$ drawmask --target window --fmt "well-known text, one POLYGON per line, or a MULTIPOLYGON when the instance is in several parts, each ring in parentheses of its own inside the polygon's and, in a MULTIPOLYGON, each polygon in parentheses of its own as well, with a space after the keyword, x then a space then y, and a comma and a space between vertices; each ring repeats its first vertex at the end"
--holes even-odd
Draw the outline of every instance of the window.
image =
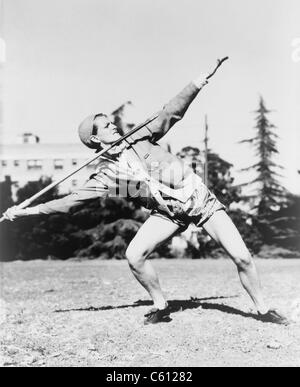
POLYGON ((27 163, 27 168, 30 169, 42 169, 42 161, 40 160, 28 160, 27 163))
POLYGON ((58 170, 64 169, 63 168, 63 160, 61 159, 58 159, 54 160, 54 168, 58 170))
POLYGON ((2 167, 6 167, 7 165, 7 161, 6 160, 2 160, 1 163, 2 167))
POLYGON ((35 160, 29 160, 28 159, 27 164, 28 169, 34 168, 35 164, 35 160))
POLYGON ((77 166, 78 163, 76 159, 72 159, 72 164, 73 166, 77 166))
POLYGON ((20 161, 18 160, 14 160, 14 165, 15 167, 19 167, 20 163, 20 161))
POLYGON ((72 180, 72 185, 73 187, 77 187, 77 180, 72 180))

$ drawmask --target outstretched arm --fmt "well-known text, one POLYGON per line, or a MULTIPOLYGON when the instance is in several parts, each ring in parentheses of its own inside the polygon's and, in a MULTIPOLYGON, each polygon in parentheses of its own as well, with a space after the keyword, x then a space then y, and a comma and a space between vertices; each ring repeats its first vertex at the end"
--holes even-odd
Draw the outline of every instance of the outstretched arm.
POLYGON ((175 123, 182 119, 185 113, 192 102, 198 94, 201 89, 208 83, 206 76, 201 76, 194 81, 189 84, 177 95, 167 103, 159 115, 156 120, 147 125, 147 129, 151 132, 152 136, 152 141, 155 142, 162 138, 170 129, 175 123))
POLYGON ((84 185, 84 186, 63 198, 47 202, 47 203, 24 209, 20 209, 16 206, 9 209, 3 215, 5 219, 13 221, 18 218, 22 218, 27 216, 42 215, 47 215, 57 213, 67 213, 71 210, 69 209, 79 206, 87 201, 105 197, 108 192, 106 187, 101 180, 101 176, 97 175, 93 175, 84 185))
POLYGON ((207 84, 209 79, 216 73, 218 69, 229 57, 225 57, 224 59, 218 60, 216 65, 213 70, 206 74, 199 77, 187 86, 174 98, 169 102, 159 114, 158 118, 152 122, 147 126, 152 135, 152 142, 158 141, 159 139, 163 137, 176 122, 182 119, 186 111, 201 89, 207 84))

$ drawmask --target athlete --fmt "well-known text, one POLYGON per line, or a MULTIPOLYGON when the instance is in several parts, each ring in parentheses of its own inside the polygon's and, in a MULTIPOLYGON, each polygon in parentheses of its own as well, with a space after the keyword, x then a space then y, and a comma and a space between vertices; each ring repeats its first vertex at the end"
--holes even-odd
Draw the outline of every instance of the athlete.
MULTIPOLYGON (((10 208, 4 215, 5 219, 13 221, 17 218, 33 215, 46 215, 60 212, 66 213, 73 207, 84 204, 86 201, 109 196, 121 196, 134 198, 147 209, 151 211, 151 215, 141 227, 127 248, 126 255, 132 273, 153 299, 154 306, 145 316, 144 324, 157 323, 168 319, 170 309, 161 289, 158 277, 151 263, 147 258, 158 246, 179 232, 183 231, 191 224, 204 228, 211 237, 223 247, 236 265, 241 283, 251 298, 262 321, 287 325, 287 319, 275 310, 269 308, 264 300, 258 275, 254 261, 239 232, 227 214, 225 208, 194 172, 178 158, 161 147, 158 142, 173 126, 177 122, 182 119, 191 103, 208 82, 211 72, 190 83, 159 112, 156 119, 114 148, 101 158, 98 169, 88 180, 84 186, 64 198, 22 210, 15 207, 10 208)), ((79 136, 84 145, 99 152, 103 147, 113 143, 124 134, 110 119, 108 115, 101 113, 87 117, 79 126, 79 136)))

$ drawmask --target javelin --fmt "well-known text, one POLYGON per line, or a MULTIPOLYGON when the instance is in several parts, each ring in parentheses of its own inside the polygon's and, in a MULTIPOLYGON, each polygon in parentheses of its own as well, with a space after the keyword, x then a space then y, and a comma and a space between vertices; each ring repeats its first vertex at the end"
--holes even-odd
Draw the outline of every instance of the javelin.
POLYGON ((217 71, 220 66, 226 61, 230 58, 228 56, 221 59, 218 59, 217 64, 213 72, 208 75, 206 79, 210 79, 217 71))
MULTIPOLYGON (((24 201, 17 206, 18 209, 24 209, 29 206, 37 199, 43 195, 50 190, 56 187, 63 182, 87 166, 95 161, 102 156, 107 152, 135 133, 139 130, 147 125, 153 121, 158 117, 158 113, 141 124, 137 126, 110 145, 103 149, 95 156, 85 162, 79 167, 59 180, 52 183, 28 199, 24 201)), ((230 58, 226 57, 222 59, 219 59, 215 68, 212 73, 209 74, 206 79, 209 79, 216 73, 218 69, 225 61, 230 58)), ((3 215, 0 219, 0 223, 6 219, 3 215)))

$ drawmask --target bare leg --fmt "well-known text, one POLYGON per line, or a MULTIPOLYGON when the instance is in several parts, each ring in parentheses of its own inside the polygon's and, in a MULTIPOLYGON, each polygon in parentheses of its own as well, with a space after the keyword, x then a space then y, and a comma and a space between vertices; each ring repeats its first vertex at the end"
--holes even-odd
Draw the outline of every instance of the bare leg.
POLYGON ((262 314, 266 313, 269 309, 266 305, 263 298, 260 282, 254 261, 239 232, 228 215, 227 215, 225 211, 217 211, 204 225, 203 227, 214 240, 222 246, 236 264, 242 285, 245 289, 253 301, 256 307, 258 312, 262 314))
POLYGON ((158 245, 172 237, 178 230, 180 227, 167 220, 152 215, 142 226, 128 247, 126 254, 131 270, 136 278, 147 291, 153 300, 155 308, 162 309, 167 307, 167 302, 164 297, 160 286, 158 277, 151 263, 146 259, 158 245))

